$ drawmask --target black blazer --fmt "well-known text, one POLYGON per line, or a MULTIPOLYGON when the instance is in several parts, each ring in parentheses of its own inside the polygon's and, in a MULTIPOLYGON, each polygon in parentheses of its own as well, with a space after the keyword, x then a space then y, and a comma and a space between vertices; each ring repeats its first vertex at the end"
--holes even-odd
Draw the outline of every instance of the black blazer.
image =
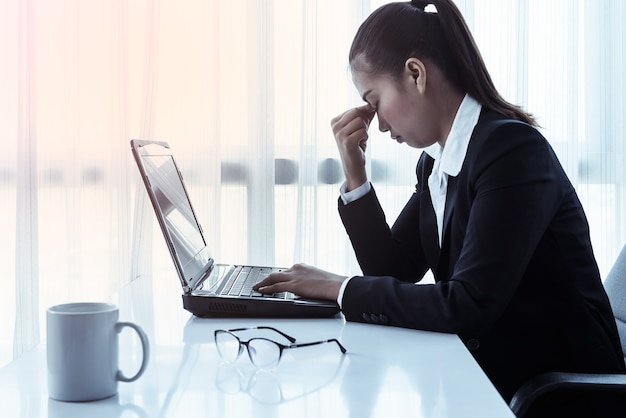
POLYGON ((374 191, 347 206, 339 199, 339 212, 354 248, 364 276, 352 278, 345 290, 341 309, 347 320, 382 324, 458 334, 507 402, 519 386, 530 377, 545 371, 623 372, 624 364, 614 318, 602 284, 590 241, 588 223, 575 191, 549 144, 537 130, 524 123, 508 120, 493 111, 483 111, 471 138, 464 163, 458 176, 449 178, 441 249, 439 249, 435 215, 427 183, 435 161, 424 152, 418 162, 416 190, 394 224, 390 229, 374 191), (429 268, 437 281, 435 285, 415 285, 429 268))

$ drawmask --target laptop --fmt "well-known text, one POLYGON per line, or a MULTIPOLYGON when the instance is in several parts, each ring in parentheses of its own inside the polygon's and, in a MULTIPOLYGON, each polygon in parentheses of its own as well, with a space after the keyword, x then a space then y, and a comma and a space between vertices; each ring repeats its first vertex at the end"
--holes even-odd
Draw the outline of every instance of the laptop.
POLYGON ((206 243, 205 237, 190 200, 181 174, 175 161, 168 143, 148 140, 131 140, 131 149, 180 280, 183 292, 182 296, 184 309, 199 317, 221 316, 236 317, 326 317, 336 315, 339 311, 338 304, 331 302, 302 298, 288 292, 268 295, 252 291, 252 285, 270 274, 283 269, 274 267, 222 264, 216 263, 206 243))

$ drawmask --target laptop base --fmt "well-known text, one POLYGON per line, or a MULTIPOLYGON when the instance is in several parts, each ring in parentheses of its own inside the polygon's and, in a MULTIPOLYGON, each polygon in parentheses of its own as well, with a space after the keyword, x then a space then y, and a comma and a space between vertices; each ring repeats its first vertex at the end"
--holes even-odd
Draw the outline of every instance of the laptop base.
POLYGON ((231 298, 208 296, 204 296, 189 294, 182 295, 184 309, 199 317, 265 317, 269 318, 278 317, 332 317, 336 315, 340 312, 339 307, 335 304, 312 300, 291 300, 279 301, 269 304, 261 299, 255 298, 231 298), (303 305, 307 305, 306 309, 300 309, 303 305))

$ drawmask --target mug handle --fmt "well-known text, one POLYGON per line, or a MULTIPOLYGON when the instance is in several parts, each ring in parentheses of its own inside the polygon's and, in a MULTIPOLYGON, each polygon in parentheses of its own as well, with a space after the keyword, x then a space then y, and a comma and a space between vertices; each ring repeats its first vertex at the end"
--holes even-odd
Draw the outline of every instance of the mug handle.
POLYGON ((131 322, 117 322, 115 326, 116 333, 120 333, 124 327, 130 327, 136 331, 141 341, 143 354, 142 363, 137 373, 133 376, 129 378, 125 376, 121 370, 118 370, 116 376, 116 380, 124 382, 132 382, 138 379, 144 372, 147 366, 148 361, 150 353, 148 339, 145 333, 142 328, 138 325, 131 322))

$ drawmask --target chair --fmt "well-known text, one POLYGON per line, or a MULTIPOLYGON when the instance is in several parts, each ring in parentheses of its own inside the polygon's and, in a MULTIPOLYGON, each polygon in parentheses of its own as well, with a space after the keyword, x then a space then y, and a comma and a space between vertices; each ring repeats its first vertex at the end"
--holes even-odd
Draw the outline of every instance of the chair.
MULTIPOLYGON (((523 417, 537 398, 550 391, 565 389, 576 389, 621 392, 626 394, 626 374, 595 374, 552 372, 539 375, 531 379, 519 388, 508 405, 518 418, 523 417)), ((608 275, 604 283, 615 317, 622 347, 622 353, 626 353, 626 244, 622 249, 614 265, 608 275)))

